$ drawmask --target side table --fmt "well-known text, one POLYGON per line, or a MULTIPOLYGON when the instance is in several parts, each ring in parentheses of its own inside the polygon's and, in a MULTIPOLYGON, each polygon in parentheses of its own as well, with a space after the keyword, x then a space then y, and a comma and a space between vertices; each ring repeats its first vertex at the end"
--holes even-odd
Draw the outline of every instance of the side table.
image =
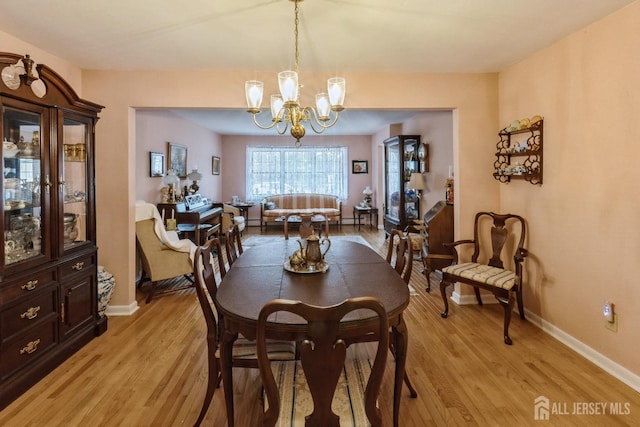
POLYGON ((370 207, 354 206, 353 210, 354 222, 354 228, 355 226, 355 220, 357 217, 358 230, 360 230, 361 222, 361 215, 369 215, 370 228, 374 228, 374 224, 373 219, 375 216, 375 223, 377 229, 378 219, 378 208, 370 207))

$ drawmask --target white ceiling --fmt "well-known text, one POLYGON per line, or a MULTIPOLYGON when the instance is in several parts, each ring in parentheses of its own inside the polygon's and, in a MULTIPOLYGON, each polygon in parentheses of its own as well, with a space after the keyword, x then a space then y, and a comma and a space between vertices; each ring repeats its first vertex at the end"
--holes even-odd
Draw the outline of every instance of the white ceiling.
MULTIPOLYGON (((635 0, 307 0, 300 3, 300 71, 325 71, 335 74, 361 72, 463 73, 497 72, 635 0)), ((101 1, 79 0, 50 1, 34 0, 2 0, 0 15, 0 30, 39 47, 84 69, 155 70, 171 69, 276 71, 293 67, 293 2, 286 0, 119 0, 101 1)), ((213 112, 193 111, 192 119, 209 127, 217 127, 210 117, 226 113, 220 122, 229 124, 240 117, 245 126, 250 115, 241 111, 213 112)), ((370 126, 378 126, 385 114, 375 111, 370 126)), ((349 119, 351 112, 340 120, 364 120, 361 112, 349 119)), ((234 133, 235 128, 219 133, 234 133)), ((398 120, 397 111, 390 120, 398 120)))

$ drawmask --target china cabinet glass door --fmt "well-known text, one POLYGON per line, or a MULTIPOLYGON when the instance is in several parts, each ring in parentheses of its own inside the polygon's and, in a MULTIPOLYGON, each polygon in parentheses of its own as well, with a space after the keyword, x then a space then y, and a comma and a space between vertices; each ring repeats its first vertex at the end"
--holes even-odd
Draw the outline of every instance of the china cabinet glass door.
POLYGON ((43 177, 43 153, 41 141, 43 117, 47 111, 35 109, 30 111, 3 105, 2 110, 2 119, 3 199, 4 261, 5 266, 36 258, 47 252, 43 230, 44 223, 49 220, 43 213, 45 205, 43 195, 41 178, 43 177))
POLYGON ((90 240, 90 225, 87 221, 89 197, 87 159, 89 147, 89 124, 81 118, 75 118, 64 115, 63 122, 62 165, 61 164, 59 183, 63 201, 63 231, 62 236, 64 251, 70 249, 90 240))
POLYGON ((401 164, 399 143, 394 143, 386 146, 386 213, 387 217, 393 220, 399 220, 400 210, 400 202, 401 182, 402 182, 400 166, 401 164))

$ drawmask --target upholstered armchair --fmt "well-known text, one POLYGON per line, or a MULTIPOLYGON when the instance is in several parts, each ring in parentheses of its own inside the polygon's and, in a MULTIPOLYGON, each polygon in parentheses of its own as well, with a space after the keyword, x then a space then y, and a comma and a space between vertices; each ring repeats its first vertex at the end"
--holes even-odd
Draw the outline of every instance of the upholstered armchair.
POLYGON ((238 208, 228 204, 223 204, 222 228, 223 232, 233 227, 233 225, 238 225, 238 229, 241 234, 245 227, 245 219, 238 208))

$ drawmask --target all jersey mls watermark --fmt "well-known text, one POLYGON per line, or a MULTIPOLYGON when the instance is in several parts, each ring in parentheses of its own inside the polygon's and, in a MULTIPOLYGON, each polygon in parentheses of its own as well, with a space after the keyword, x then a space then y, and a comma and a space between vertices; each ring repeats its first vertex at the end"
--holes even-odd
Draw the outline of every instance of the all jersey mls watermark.
POLYGON ((631 404, 628 402, 608 402, 604 401, 596 402, 560 402, 550 401, 546 396, 538 396, 534 401, 534 420, 549 420, 551 416, 562 416, 566 415, 579 416, 588 415, 592 416, 603 415, 618 415, 622 416, 631 414, 631 404))

